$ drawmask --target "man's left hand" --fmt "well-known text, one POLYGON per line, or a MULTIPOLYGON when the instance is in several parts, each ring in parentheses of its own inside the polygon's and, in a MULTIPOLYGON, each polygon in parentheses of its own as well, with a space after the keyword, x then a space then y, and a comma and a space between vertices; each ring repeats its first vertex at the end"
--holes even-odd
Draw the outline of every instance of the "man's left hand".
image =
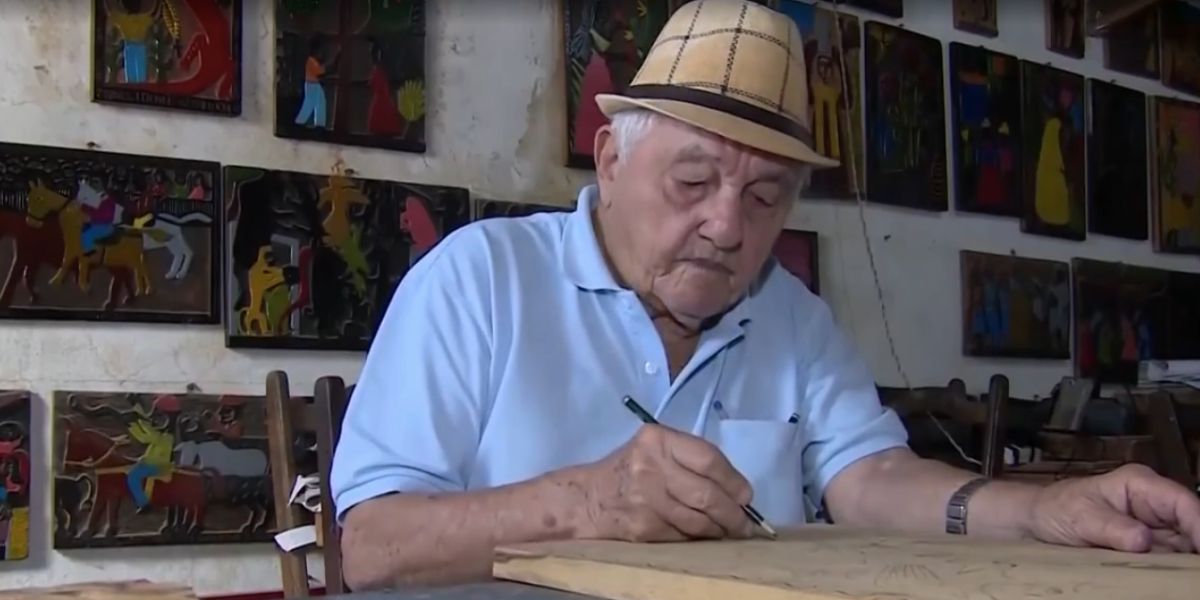
POLYGON ((1032 507, 1031 533, 1040 541, 1073 546, 1096 546, 1131 552, 1146 552, 1155 549, 1169 549, 1181 552, 1196 552, 1200 547, 1200 496, 1175 482, 1160 476, 1144 465, 1128 464, 1103 475, 1057 482, 1044 488, 1038 495, 1032 507))

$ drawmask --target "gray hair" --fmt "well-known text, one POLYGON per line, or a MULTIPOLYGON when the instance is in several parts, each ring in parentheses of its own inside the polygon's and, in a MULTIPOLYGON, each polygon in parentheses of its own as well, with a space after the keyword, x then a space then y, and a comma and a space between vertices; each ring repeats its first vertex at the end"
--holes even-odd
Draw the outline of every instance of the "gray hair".
MULTIPOLYGON (((625 110, 615 113, 611 119, 611 123, 614 139, 617 145, 619 163, 624 164, 627 158, 649 130, 651 126, 657 119, 661 118, 659 114, 649 110, 639 108, 625 110)), ((799 179, 801 192, 807 188, 811 178, 813 167, 808 164, 801 164, 799 168, 800 175, 799 179)))

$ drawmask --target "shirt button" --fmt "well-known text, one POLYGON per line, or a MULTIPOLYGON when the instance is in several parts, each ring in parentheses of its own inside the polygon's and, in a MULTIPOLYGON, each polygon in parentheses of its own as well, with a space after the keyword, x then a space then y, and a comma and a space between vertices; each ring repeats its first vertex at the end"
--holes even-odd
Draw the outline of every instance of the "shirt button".
POLYGON ((658 372, 658 366, 651 362, 646 362, 644 365, 644 370, 646 374, 651 375, 656 375, 658 372))

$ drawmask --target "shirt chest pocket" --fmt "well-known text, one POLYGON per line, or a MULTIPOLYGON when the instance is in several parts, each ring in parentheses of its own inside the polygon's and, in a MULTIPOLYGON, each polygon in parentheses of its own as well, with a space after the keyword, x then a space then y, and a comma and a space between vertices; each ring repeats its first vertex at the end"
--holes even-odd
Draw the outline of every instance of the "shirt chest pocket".
POLYGON ((806 522, 806 509, 803 491, 802 447, 797 424, 781 421, 767 420, 721 419, 716 422, 713 443, 718 446, 738 471, 749 480, 754 492, 752 504, 773 525, 798 525, 806 522))

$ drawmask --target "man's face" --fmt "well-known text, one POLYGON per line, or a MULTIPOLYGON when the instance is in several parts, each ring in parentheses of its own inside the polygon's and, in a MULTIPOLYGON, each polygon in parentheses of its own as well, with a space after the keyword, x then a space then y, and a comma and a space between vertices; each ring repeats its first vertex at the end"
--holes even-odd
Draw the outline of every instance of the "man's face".
POLYGON ((607 252, 617 265, 624 284, 661 305, 678 320, 697 322, 724 312, 746 291, 768 257, 799 191, 801 172, 796 164, 751 150, 672 119, 656 118, 623 160, 617 159, 618 146, 606 127, 597 137, 597 170, 601 194, 599 217, 607 252))

